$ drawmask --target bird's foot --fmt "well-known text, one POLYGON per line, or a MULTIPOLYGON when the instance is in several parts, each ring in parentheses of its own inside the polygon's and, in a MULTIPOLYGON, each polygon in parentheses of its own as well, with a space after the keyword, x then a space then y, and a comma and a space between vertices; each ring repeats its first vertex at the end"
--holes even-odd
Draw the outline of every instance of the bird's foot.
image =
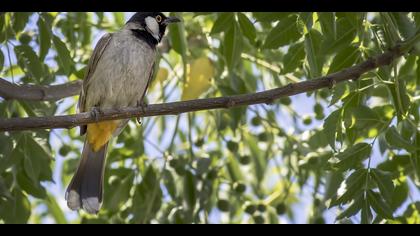
MULTIPOLYGON (((142 113, 145 113, 145 109, 149 106, 148 105, 143 99, 142 101, 138 101, 137 103, 137 107, 139 107, 141 109, 142 113)), ((142 125, 142 117, 137 117, 136 119, 139 125, 142 125)))
POLYGON ((97 122, 99 121, 99 117, 102 113, 103 112, 99 109, 101 108, 95 107, 93 107, 91 111, 91 115, 95 120, 97 122))

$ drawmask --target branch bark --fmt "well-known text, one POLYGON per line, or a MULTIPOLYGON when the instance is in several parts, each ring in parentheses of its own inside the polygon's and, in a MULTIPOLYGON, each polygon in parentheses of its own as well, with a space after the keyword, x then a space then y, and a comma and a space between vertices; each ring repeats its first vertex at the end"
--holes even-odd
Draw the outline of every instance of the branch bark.
POLYGON ((79 94, 82 86, 82 81, 80 80, 58 85, 45 86, 33 85, 17 85, 10 82, 0 77, 0 96, 6 100, 14 100, 41 101, 56 101, 61 99, 79 94))
POLYGON ((332 88, 335 84, 350 80, 357 80, 363 74, 379 67, 388 65, 403 54, 407 50, 401 50, 401 46, 397 46, 384 53, 359 64, 335 73, 316 79, 296 83, 292 83, 283 87, 261 92, 233 96, 185 101, 150 105, 144 109, 140 108, 125 108, 110 110, 103 110, 100 115, 96 118, 89 112, 72 115, 48 117, 36 117, 22 118, 0 119, 0 132, 40 129, 72 128, 78 126, 101 121, 122 119, 126 119, 136 117, 145 117, 167 115, 177 115, 182 113, 213 109, 230 108, 249 105, 260 104, 271 104, 277 99, 284 97, 312 91, 323 88, 332 88))

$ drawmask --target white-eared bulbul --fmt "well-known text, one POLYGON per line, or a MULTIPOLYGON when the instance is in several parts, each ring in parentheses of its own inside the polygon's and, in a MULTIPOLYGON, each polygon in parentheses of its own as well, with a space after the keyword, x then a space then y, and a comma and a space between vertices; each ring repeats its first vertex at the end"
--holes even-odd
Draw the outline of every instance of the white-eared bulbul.
MULTIPOLYGON (((133 15, 120 31, 105 34, 98 42, 89 61, 78 106, 81 113, 91 111, 95 113, 103 109, 108 109, 143 105, 143 99, 152 78, 154 65, 157 54, 156 47, 164 35, 168 24, 181 21, 175 17, 167 17, 163 14, 158 12, 141 12, 133 15)), ((127 124, 129 120, 116 120, 89 124, 81 127, 81 135, 86 134, 81 160, 77 170, 66 191, 66 199, 68 207, 73 210, 78 210, 82 208, 88 213, 97 214, 101 206, 103 191, 103 180, 107 147, 111 137, 119 135, 122 130, 127 124)))

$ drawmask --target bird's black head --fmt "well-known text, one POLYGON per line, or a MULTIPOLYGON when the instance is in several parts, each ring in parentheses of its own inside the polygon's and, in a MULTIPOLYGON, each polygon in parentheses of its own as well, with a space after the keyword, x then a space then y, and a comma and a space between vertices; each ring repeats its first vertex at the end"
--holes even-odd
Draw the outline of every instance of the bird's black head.
POLYGON ((173 17, 166 17, 163 13, 159 12, 137 12, 128 20, 127 24, 130 23, 135 23, 141 25, 147 32, 147 33, 155 39, 157 43, 161 41, 165 33, 166 29, 167 26, 171 23, 180 22, 179 18, 173 17))

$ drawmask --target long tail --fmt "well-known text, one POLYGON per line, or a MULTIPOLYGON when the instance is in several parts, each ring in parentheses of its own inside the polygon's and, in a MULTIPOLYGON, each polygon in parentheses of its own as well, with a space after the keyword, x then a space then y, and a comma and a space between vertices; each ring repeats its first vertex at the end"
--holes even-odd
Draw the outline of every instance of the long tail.
POLYGON ((68 207, 73 210, 78 210, 82 208, 87 212, 91 214, 97 214, 101 206, 103 190, 103 180, 106 155, 108 143, 107 143, 96 152, 92 148, 88 141, 86 139, 82 153, 82 157, 78 168, 67 189, 65 198, 67 202, 68 207))

